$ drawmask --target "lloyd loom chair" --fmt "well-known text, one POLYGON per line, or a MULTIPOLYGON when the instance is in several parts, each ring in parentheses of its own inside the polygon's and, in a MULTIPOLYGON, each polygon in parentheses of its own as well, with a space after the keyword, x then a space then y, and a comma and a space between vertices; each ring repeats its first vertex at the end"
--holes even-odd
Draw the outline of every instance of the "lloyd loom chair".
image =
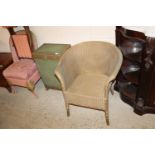
POLYGON ((87 42, 84 42, 76 45, 67 50, 60 60, 57 67, 55 71, 56 76, 57 76, 61 83, 65 102, 68 117, 70 115, 69 108, 70 104, 105 111, 106 122, 109 126, 108 98, 109 92, 111 85, 117 74, 121 66, 122 62, 122 55, 119 49, 115 46, 109 43, 96 41, 91 41, 87 42))
POLYGON ((40 78, 39 72, 38 71, 36 65, 32 59, 32 51, 30 43, 27 35, 22 33, 23 34, 19 34, 11 35, 10 44, 11 49, 14 62, 14 63, 4 70, 3 73, 4 76, 8 82, 12 89, 12 91, 14 91, 13 86, 20 86, 28 88, 35 96, 34 89, 36 83, 40 78))

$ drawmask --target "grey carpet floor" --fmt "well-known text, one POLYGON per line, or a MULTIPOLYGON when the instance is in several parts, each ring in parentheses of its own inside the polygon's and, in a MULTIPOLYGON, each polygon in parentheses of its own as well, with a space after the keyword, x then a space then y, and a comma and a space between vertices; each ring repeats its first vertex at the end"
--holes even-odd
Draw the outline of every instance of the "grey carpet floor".
POLYGON ((67 117, 66 114, 63 96, 61 91, 53 90, 51 89, 47 91, 44 87, 42 81, 39 81, 36 86, 36 92, 39 97, 35 98, 27 89, 18 87, 16 88, 17 92, 16 94, 12 94, 8 93, 6 89, 0 87, 0 128, 7 129, 14 129, 12 128, 21 129, 49 129, 47 128, 56 129, 72 129, 70 128, 77 129, 105 129, 103 128, 110 129, 124 129, 128 128, 129 129, 136 128, 140 129, 151 128, 155 128, 155 114, 147 114, 140 116, 134 113, 132 107, 121 101, 118 93, 116 91, 114 95, 109 94, 110 110, 110 126, 106 126, 104 112, 75 106, 70 106, 71 117, 67 117))

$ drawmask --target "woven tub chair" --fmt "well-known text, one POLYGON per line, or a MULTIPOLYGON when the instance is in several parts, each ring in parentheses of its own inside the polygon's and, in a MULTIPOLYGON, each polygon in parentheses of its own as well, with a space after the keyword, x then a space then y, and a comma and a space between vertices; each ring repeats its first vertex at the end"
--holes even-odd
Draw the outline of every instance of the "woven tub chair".
POLYGON ((73 46, 67 50, 60 60, 56 68, 55 73, 59 80, 60 80, 64 97, 67 112, 67 116, 71 115, 70 114, 69 107, 70 104, 99 110, 105 111, 106 124, 109 125, 109 117, 108 98, 109 92, 111 85, 115 78, 121 66, 122 62, 122 55, 120 51, 117 47, 110 43, 98 41, 87 41, 89 42, 84 42, 73 46))

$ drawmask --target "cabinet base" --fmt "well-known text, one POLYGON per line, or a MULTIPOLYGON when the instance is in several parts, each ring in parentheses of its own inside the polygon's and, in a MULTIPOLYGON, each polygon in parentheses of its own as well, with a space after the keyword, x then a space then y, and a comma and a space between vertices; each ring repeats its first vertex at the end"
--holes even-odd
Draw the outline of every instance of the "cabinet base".
POLYGON ((149 114, 147 113, 151 114, 155 114, 155 108, 146 106, 142 107, 137 107, 137 106, 134 108, 134 112, 139 115, 140 115, 149 114))
POLYGON ((135 113, 142 116, 142 115, 147 114, 155 114, 155 107, 150 107, 146 106, 140 107, 136 105, 135 101, 132 100, 126 96, 125 96, 122 94, 120 94, 120 96, 122 100, 123 101, 129 105, 132 106, 135 113))
POLYGON ((53 87, 44 85, 46 90, 53 89, 57 90, 61 90, 61 88, 52 86, 53 87))

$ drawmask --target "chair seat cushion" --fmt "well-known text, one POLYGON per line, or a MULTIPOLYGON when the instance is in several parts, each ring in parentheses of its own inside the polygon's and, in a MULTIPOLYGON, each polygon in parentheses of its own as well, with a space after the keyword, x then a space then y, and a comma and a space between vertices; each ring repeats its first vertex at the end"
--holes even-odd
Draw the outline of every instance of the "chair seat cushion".
POLYGON ((29 59, 22 59, 12 64, 7 68, 4 70, 3 74, 6 78, 10 78, 23 79, 25 80, 32 76, 33 73, 37 70, 36 65, 33 60, 29 59))
POLYGON ((101 74, 96 75, 94 74, 81 74, 75 79, 68 89, 64 92, 66 97, 66 99, 68 103, 77 105, 89 107, 91 108, 102 109, 104 108, 103 101, 105 98, 105 85, 107 82, 108 78, 105 76, 101 74))

